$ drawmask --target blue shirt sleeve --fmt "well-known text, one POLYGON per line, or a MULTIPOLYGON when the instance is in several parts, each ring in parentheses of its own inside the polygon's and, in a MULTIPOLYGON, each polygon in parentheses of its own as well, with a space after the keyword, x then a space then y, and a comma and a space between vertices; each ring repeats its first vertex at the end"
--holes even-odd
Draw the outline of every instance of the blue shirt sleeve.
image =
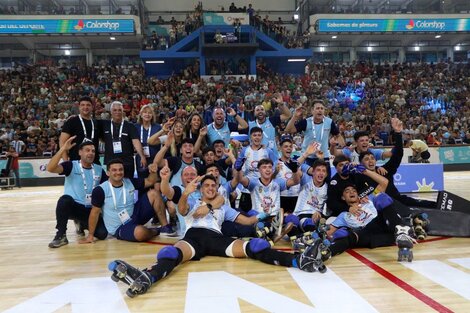
POLYGON ((247 187, 246 188, 251 191, 252 191, 258 186, 259 182, 259 180, 258 179, 248 178, 249 179, 249 183, 247 187))
POLYGON ((342 153, 347 157, 350 158, 352 153, 350 149, 347 147, 346 147, 342 149, 342 153))
POLYGON ((383 157, 383 150, 379 149, 370 149, 370 150, 373 154, 376 160, 381 160, 383 159, 382 155, 383 157))
POLYGON ((287 189, 286 179, 282 178, 275 178, 274 181, 275 182, 279 185, 280 189, 280 191, 283 191, 287 189))
POLYGON ((60 164, 63 168, 63 172, 58 174, 61 175, 69 176, 72 171, 73 167, 73 165, 72 161, 65 161, 60 164))
POLYGON ((101 186, 98 186, 93 189, 91 198, 91 202, 93 206, 101 208, 104 205, 105 197, 104 191, 101 186))
POLYGON ((268 148, 267 147, 269 157, 273 162, 273 168, 277 168, 276 167, 278 163, 278 159, 276 155, 272 149, 268 148))
POLYGON ((234 222, 240 213, 229 206, 228 205, 224 205, 222 208, 224 209, 224 221, 230 221, 234 222))
POLYGON ((311 181, 311 176, 310 176, 304 172, 301 179, 300 184, 302 186, 303 186, 311 181))

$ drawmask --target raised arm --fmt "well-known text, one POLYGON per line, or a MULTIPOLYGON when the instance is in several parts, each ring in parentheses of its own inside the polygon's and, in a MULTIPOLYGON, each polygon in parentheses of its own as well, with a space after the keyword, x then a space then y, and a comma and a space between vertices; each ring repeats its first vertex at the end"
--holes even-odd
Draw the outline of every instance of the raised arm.
POLYGON ((248 129, 248 123, 240 116, 239 116, 233 108, 228 108, 227 111, 230 116, 234 117, 238 124, 238 130, 248 129))
POLYGON ((76 137, 77 136, 72 136, 67 139, 61 146, 61 147, 57 153, 51 158, 46 168, 48 172, 55 173, 59 174, 63 172, 63 167, 59 163, 61 159, 69 158, 68 157, 68 152, 72 147, 76 145, 76 143, 72 143, 72 142, 76 137))
POLYGON ((202 178, 202 176, 198 176, 186 186, 184 191, 182 194, 180 199, 178 203, 178 209, 179 213, 183 216, 185 216, 188 214, 189 210, 188 197, 189 199, 190 194, 197 190, 198 185, 202 178))
POLYGON ((289 133, 293 134, 297 133, 297 129, 295 126, 296 123, 302 118, 303 114, 303 108, 304 107, 300 106, 298 107, 297 107, 294 113, 286 126, 285 131, 289 133))

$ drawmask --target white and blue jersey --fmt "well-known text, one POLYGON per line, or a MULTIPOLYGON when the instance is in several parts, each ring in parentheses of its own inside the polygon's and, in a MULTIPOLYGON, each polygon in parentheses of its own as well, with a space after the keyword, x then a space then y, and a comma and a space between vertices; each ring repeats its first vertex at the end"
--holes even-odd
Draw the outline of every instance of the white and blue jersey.
POLYGON ((325 205, 326 205, 328 185, 325 183, 320 187, 315 186, 314 182, 311 176, 304 173, 301 180, 300 186, 300 191, 299 195, 294 212, 295 215, 308 214, 312 214, 316 212, 322 213, 325 205))
POLYGON ((201 206, 202 200, 195 200, 193 196, 188 199, 189 210, 187 214, 184 218, 186 225, 186 229, 195 228, 203 228, 215 231, 216 232, 222 234, 221 229, 223 221, 229 221, 234 222, 240 213, 229 206, 225 205, 221 206, 219 209, 215 209, 211 212, 204 216, 200 218, 194 218, 193 215, 197 208, 201 206))
POLYGON ((127 178, 123 178, 123 185, 119 187, 113 187, 109 181, 106 181, 101 184, 93 191, 92 202, 94 206, 101 207, 104 223, 108 232, 113 235, 114 235, 116 231, 123 223, 120 217, 123 211, 126 211, 128 216, 132 217, 134 210, 134 204, 135 202, 134 193, 136 189, 132 181, 127 178))
MULTIPOLYGON (((346 147, 342 149, 342 152, 345 156, 349 158, 351 163, 355 163, 359 164, 360 163, 359 158, 359 154, 355 149, 352 151, 347 147, 346 147)), ((382 158, 383 151, 380 149, 368 149, 368 151, 372 153, 374 156, 376 160, 381 160, 382 158)))
POLYGON ((336 219, 331 224, 337 228, 344 227, 348 227, 352 229, 359 229, 364 227, 378 215, 377 210, 371 200, 361 205, 361 215, 357 216, 348 212, 344 212, 340 213, 336 219))
POLYGON ((258 127, 262 129, 263 135, 262 144, 266 147, 273 150, 277 160, 278 156, 278 152, 276 142, 276 131, 275 127, 279 125, 281 121, 278 115, 266 119, 264 123, 260 124, 257 120, 248 122, 250 131, 254 127, 258 127))
MULTIPOLYGON (((239 155, 240 158, 246 158, 241 171, 245 177, 252 178, 258 178, 260 177, 258 169, 258 162, 262 159, 270 159, 274 162, 273 167, 277 166, 277 160, 274 153, 271 149, 262 147, 257 150, 254 150, 249 146, 243 149, 239 155)), ((248 193, 248 190, 244 189, 243 188, 242 192, 248 193)))
POLYGON ((225 146, 227 147, 230 142, 230 136, 231 132, 238 131, 238 124, 229 122, 226 121, 220 129, 215 127, 215 126, 214 122, 210 124, 207 128, 207 133, 208 143, 211 147, 213 145, 214 141, 221 139, 225 142, 225 146))
MULTIPOLYGON (((224 197, 225 202, 223 203, 226 205, 231 206, 230 201, 230 195, 233 191, 232 187, 230 182, 220 183, 218 190, 218 193, 223 197, 224 197)), ((219 177, 219 181, 220 179, 222 177, 219 177)))
POLYGON ((257 178, 249 178, 249 184, 246 188, 251 192, 252 208, 258 212, 262 212, 267 213, 272 216, 276 216, 280 209, 280 192, 287 189, 286 180, 280 178, 276 178, 273 180, 266 186, 257 178))
MULTIPOLYGON (((292 170, 288 167, 284 163, 280 158, 279 163, 280 165, 281 163, 281 167, 277 174, 276 178, 281 178, 286 180, 286 181, 292 178, 293 174, 292 170)), ((299 196, 300 188, 301 188, 300 184, 298 184, 288 188, 285 190, 281 191, 281 196, 284 197, 297 197, 299 196)))
POLYGON ((68 161, 61 163, 64 170, 61 174, 65 174, 64 194, 72 197, 74 201, 89 208, 91 207, 91 195, 94 188, 100 184, 103 174, 103 170, 101 166, 93 163, 91 168, 83 168, 81 165, 80 160, 75 160, 73 161, 68 161))
MULTIPOLYGON (((173 197, 174 198, 170 200, 175 204, 176 210, 176 214, 178 219, 180 230, 183 235, 186 231, 187 230, 184 216, 182 216, 179 212, 178 207, 178 203, 181 196, 184 191, 184 186, 180 185, 182 186, 174 186, 173 188, 175 192, 173 197)), ((199 190, 196 190, 196 191, 190 194, 188 198, 189 199, 197 200, 201 198, 201 194, 199 190)))

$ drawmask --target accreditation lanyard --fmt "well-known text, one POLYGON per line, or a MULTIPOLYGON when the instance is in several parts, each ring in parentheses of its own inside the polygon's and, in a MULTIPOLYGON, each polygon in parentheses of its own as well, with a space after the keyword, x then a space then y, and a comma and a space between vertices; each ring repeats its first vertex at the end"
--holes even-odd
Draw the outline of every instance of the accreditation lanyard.
MULTIPOLYGON (((269 138, 269 137, 266 132, 265 129, 264 130, 260 124, 259 125, 258 119, 256 119, 256 123, 259 128, 261 128, 263 133, 264 137, 269 138)), ((267 120, 267 118, 265 121, 266 124, 267 120)), ((263 124, 264 126, 264 123, 263 124)))
MULTIPOLYGON (((114 188, 112 184, 108 181, 110 187, 111 193, 113 200, 114 207, 116 211, 118 211, 116 197, 114 190, 114 188)), ((124 205, 125 207, 127 203, 126 201, 127 199, 126 197, 126 193, 125 182, 123 181, 122 191, 123 195, 123 199, 124 205)))
MULTIPOLYGON (((147 141, 146 139, 145 145, 148 145, 149 138, 150 138, 152 126, 150 125, 147 136, 147 141)), ((144 144, 143 139, 143 133, 144 127, 145 126, 141 125, 141 130, 140 139, 142 143, 143 144, 144 144)))
POLYGON ((83 181, 84 186, 85 194, 89 194, 96 186, 95 183, 95 171, 93 163, 91 169, 92 171, 92 187, 90 192, 88 190, 88 186, 86 182, 86 179, 82 164, 81 163, 79 160, 79 165, 81 174, 83 181))
MULTIPOLYGON (((123 119, 120 126, 119 135, 119 141, 121 140, 123 128, 124 121, 123 119)), ((113 122, 111 119, 111 124, 110 130, 111 132, 113 142, 114 140, 114 136, 113 131, 114 127, 113 122)))
MULTIPOLYGON (((88 137, 85 125, 82 117, 79 114, 79 118, 83 129, 84 135, 86 140, 88 140, 88 137)), ((90 119, 92 127, 91 138, 90 136, 90 141, 93 141, 95 132, 94 124, 92 119, 90 119)))
POLYGON ((320 136, 321 137, 317 138, 315 128, 315 124, 313 116, 312 119, 312 129, 314 140, 315 140, 320 143, 323 137, 324 129, 325 118, 324 117, 321 124, 322 124, 320 131, 320 136))

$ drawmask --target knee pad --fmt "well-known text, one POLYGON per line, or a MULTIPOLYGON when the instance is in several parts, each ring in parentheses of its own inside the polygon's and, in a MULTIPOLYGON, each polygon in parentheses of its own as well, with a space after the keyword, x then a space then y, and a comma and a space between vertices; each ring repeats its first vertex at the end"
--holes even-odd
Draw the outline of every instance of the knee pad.
POLYGON ((393 203, 393 199, 389 196, 383 192, 381 192, 374 197, 373 201, 374 205, 378 211, 379 211, 392 204, 393 203))
POLYGON ((255 239, 251 239, 246 247, 246 254, 251 258, 255 258, 256 260, 256 255, 263 251, 267 249, 270 249, 271 246, 268 241, 260 238, 253 238, 255 239))
POLYGON ((304 218, 300 220, 300 225, 303 231, 309 231, 314 230, 316 226, 313 221, 312 218, 304 218))
POLYGON ((157 255, 157 260, 166 259, 177 260, 179 255, 179 252, 177 248, 173 246, 166 246, 159 251, 157 255))
POLYGON ((348 229, 343 227, 336 230, 333 235, 333 240, 339 239, 341 238, 348 237, 349 235, 349 231, 347 230, 348 229))
POLYGON ((298 216, 294 215, 295 214, 291 214, 287 215, 284 219, 284 221, 287 225, 287 223, 292 223, 297 227, 299 226, 300 222, 298 216))

